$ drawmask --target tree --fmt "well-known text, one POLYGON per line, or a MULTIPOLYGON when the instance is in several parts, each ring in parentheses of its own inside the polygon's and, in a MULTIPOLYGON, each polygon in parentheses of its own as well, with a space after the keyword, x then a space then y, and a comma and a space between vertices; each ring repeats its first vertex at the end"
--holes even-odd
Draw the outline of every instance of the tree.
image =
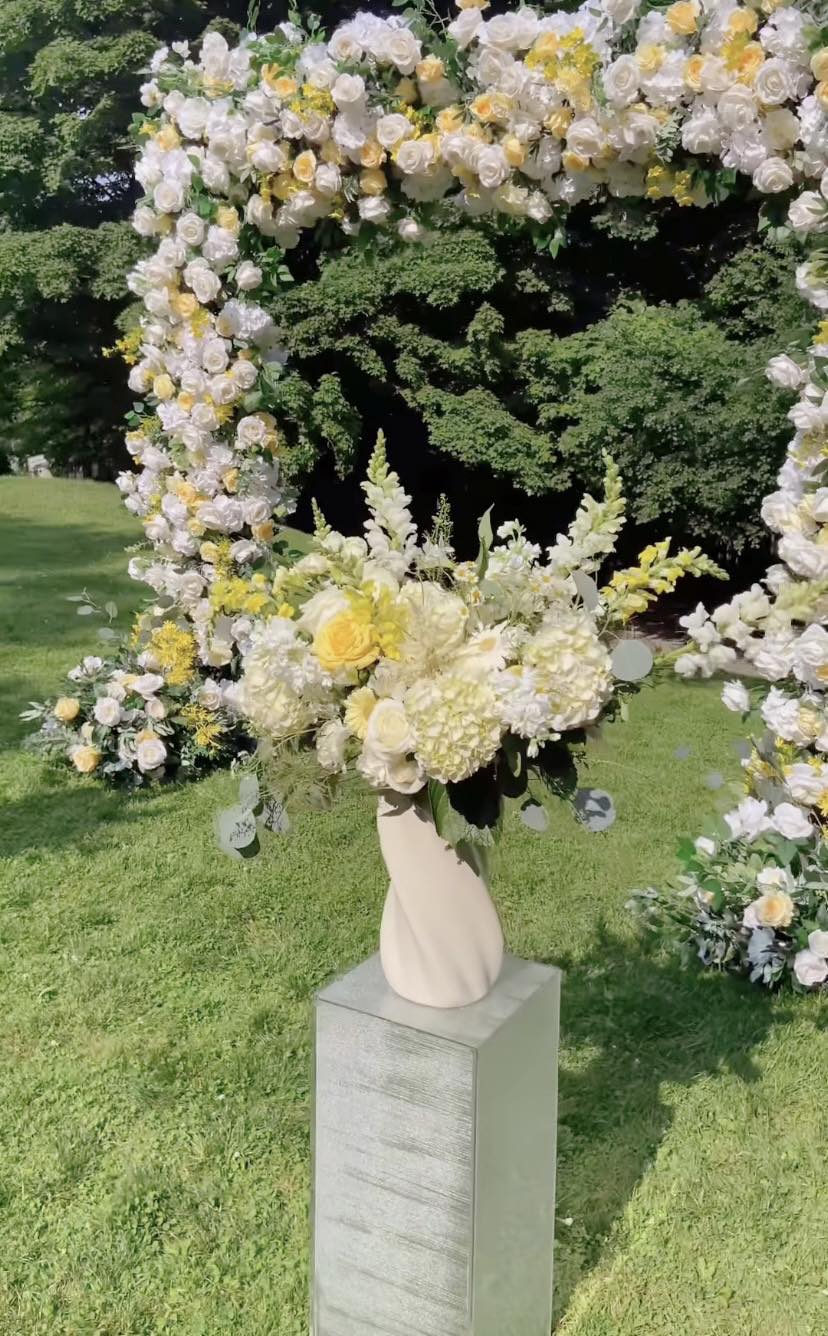
POLYGON ((542 534, 600 474, 602 448, 614 450, 626 475, 631 515, 640 528, 670 526, 677 540, 701 541, 730 563, 767 541, 756 516, 785 451, 787 401, 765 381, 764 364, 802 324, 804 309, 791 280, 791 255, 757 238, 754 206, 739 201, 701 213, 676 209, 584 208, 573 214, 570 244, 554 258, 536 253, 530 237, 477 227, 437 234, 427 246, 325 256, 311 249, 289 260, 301 282, 276 299, 276 313, 291 355, 286 371, 271 388, 272 405, 285 426, 288 464, 302 478, 314 467, 312 486, 332 518, 344 519, 357 497, 347 477, 377 427, 383 426, 422 507, 422 519, 442 490, 461 501, 460 531, 473 525, 476 504, 484 508, 495 475, 505 512, 513 507, 542 534), (345 482, 332 481, 331 460, 345 482))
POLYGON ((111 468, 120 453, 121 419, 129 401, 122 366, 100 351, 118 337, 117 321, 127 295, 125 276, 141 246, 126 220, 133 204, 132 153, 126 131, 137 104, 141 70, 162 41, 196 38, 209 22, 243 22, 247 3, 218 4, 216 0, 145 0, 138 9, 130 0, 0 0, 0 406, 4 422, 4 448, 24 454, 42 452, 59 464, 99 464, 111 468))

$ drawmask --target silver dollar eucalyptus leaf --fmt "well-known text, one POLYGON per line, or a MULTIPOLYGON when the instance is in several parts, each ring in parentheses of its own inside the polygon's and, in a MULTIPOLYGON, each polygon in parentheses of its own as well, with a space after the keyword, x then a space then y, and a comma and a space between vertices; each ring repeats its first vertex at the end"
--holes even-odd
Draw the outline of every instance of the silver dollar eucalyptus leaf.
POLYGON ((282 835, 288 833, 290 829, 290 822, 285 804, 281 798, 275 796, 266 799, 263 804, 262 811, 258 819, 261 825, 266 829, 276 834, 282 835))
POLYGON ((219 845, 225 853, 232 857, 239 858, 250 856, 258 847, 256 816, 248 809, 237 804, 218 812, 216 819, 216 826, 219 845))
POLYGON ((585 607, 591 609, 597 607, 600 601, 598 586, 592 577, 584 571, 576 570, 572 576, 573 581, 585 607))
POLYGON ((738 758, 743 760, 748 759, 752 753, 752 744, 746 739, 738 739, 733 742, 733 749, 738 758))
POLYGON ((724 777, 718 772, 713 771, 709 773, 705 778, 705 783, 708 788, 715 791, 721 788, 724 784, 724 777))
POLYGON ((648 675, 653 665, 653 653, 645 642, 639 639, 626 639, 618 642, 611 653, 612 670, 617 679, 631 682, 640 680, 648 675))
POLYGON ((676 748, 673 754, 675 759, 682 760, 688 759, 691 754, 691 748, 687 745, 681 745, 676 748))
POLYGON ((549 817, 547 812, 543 807, 536 803, 528 801, 521 808, 520 816, 523 823, 531 830, 537 833, 545 833, 549 827, 549 817))
POLYGON ((613 799, 608 792, 598 789, 578 789, 574 798, 574 806, 576 814, 584 826, 592 832, 599 832, 607 829, 615 822, 616 814, 613 799))

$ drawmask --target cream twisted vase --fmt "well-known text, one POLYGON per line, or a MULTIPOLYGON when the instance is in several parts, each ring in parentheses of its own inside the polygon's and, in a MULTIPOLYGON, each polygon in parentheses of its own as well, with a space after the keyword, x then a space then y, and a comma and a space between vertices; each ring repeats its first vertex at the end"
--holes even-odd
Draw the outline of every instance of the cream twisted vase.
POLYGON ((418 1004, 442 1008, 463 1007, 488 994, 501 972, 504 945, 500 922, 483 878, 473 864, 438 835, 427 802, 393 795, 379 799, 377 822, 381 849, 390 880, 381 926, 380 955, 385 978, 397 994, 418 1004))

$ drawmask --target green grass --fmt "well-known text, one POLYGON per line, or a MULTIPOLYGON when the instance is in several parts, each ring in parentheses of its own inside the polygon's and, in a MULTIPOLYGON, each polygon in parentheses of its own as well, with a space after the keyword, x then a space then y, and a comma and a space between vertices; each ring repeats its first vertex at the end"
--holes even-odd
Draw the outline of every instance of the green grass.
MULTIPOLYGON (((352 795, 328 817, 300 820, 294 835, 248 866, 215 853, 210 824, 229 778, 129 799, 55 773, 14 749, 23 729, 14 716, 27 700, 57 688, 61 672, 94 646, 94 631, 62 597, 84 586, 127 607, 141 592, 125 578, 121 547, 135 535, 112 489, 98 484, 1 479, 0 489, 0 677, 3 684, 0 852, 0 1333, 12 1336, 131 1336, 169 1332, 187 1336, 298 1336, 306 1331, 309 1032, 312 991, 375 948, 384 887, 368 798, 352 795)), ((828 1009, 820 1000, 769 999, 736 982, 688 973, 639 953, 623 907, 629 889, 668 872, 677 836, 695 831, 716 800, 703 781, 712 767, 734 775, 737 722, 718 705, 716 689, 671 682, 636 699, 630 724, 611 727, 593 756, 590 777, 617 795, 619 822, 605 835, 590 835, 557 810, 548 837, 532 836, 512 820, 498 858, 495 889, 511 949, 565 967, 555 1307, 563 1336, 816 1336, 828 1330, 828 1196, 826 1192, 828 1009), (673 757, 680 743, 692 748, 688 760, 673 757)))

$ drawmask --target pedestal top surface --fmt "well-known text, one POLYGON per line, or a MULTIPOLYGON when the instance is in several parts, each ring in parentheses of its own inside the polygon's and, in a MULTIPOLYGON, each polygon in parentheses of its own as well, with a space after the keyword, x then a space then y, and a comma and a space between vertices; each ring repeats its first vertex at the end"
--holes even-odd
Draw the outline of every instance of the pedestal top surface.
POLYGON ((489 1039, 537 991, 551 984, 561 974, 557 969, 506 955, 500 976, 490 993, 478 1002, 462 1008, 442 1009, 418 1005, 398 996, 386 981, 381 966, 379 954, 376 954, 317 993, 316 1003, 344 1007, 470 1047, 478 1047, 489 1039))

